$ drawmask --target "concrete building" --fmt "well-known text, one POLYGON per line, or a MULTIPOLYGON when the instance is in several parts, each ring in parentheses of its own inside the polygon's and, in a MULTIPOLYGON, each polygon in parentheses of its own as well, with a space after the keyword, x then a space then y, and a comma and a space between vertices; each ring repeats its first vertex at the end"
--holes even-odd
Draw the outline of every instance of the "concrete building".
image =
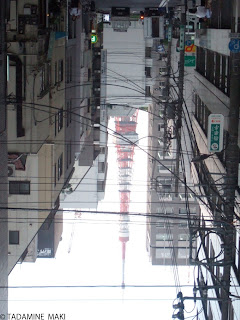
POLYGON ((69 128, 70 110, 65 105, 65 78, 66 74, 65 63, 66 30, 67 22, 67 9, 63 6, 46 6, 44 1, 10 1, 10 17, 7 24, 7 35, 9 66, 8 92, 8 161, 9 191, 8 205, 15 209, 9 210, 9 216, 12 220, 9 224, 8 272, 10 272, 16 263, 22 261, 26 255, 28 246, 36 235, 41 226, 48 216, 53 217, 59 206, 59 194, 69 177, 74 163, 73 150, 71 150, 71 140, 65 149, 66 136, 75 137, 68 132, 74 132, 74 127, 69 128))
POLYGON ((63 225, 63 212, 55 212, 51 215, 49 215, 30 244, 27 249, 27 254, 23 262, 35 262, 37 258, 55 258, 57 250, 59 244, 62 239, 63 225))
MULTIPOLYGON (((152 264, 165 265, 189 265, 190 235, 189 228, 196 223, 199 213, 199 206, 194 196, 185 185, 190 183, 190 165, 185 169, 185 160, 190 161, 182 151, 177 149, 176 114, 178 100, 174 75, 178 69, 179 53, 176 53, 176 42, 174 38, 172 42, 165 43, 158 38, 151 37, 151 32, 146 29, 146 60, 154 66, 151 70, 151 77, 149 77, 149 87, 148 91, 152 101, 149 111, 149 125, 148 139, 149 143, 148 174, 149 186, 147 194, 147 206, 148 217, 146 245, 152 264)), ((186 144, 187 134, 184 133, 184 140, 186 144)), ((184 93, 185 97, 189 94, 187 89, 184 93)), ((192 247, 193 252, 195 249, 195 242, 192 247)))
POLYGON ((80 137, 80 152, 75 159, 74 171, 71 178, 65 186, 61 196, 61 206, 68 209, 71 203, 72 208, 93 209, 97 210, 98 202, 104 198, 107 170, 107 156, 108 150, 107 146, 108 136, 107 130, 108 118, 106 103, 106 85, 107 57, 106 50, 102 50, 102 39, 101 30, 98 33, 99 42, 91 47, 86 47, 82 55, 83 57, 81 74, 86 76, 81 81, 82 85, 81 94, 82 99, 81 101, 80 110, 86 110, 80 121, 83 125, 80 137), (83 138, 86 144, 81 143, 83 138))
MULTIPOLYGON (((199 319, 221 319, 226 307, 221 300, 224 296, 224 291, 229 290, 228 316, 224 319, 239 319, 240 311, 239 300, 231 297, 231 295, 239 296, 240 272, 240 264, 239 247, 240 243, 239 232, 239 224, 234 217, 232 225, 233 243, 227 244, 224 241, 226 227, 224 213, 226 209, 227 175, 227 157, 226 150, 228 142, 229 118, 230 96, 230 52, 228 48, 231 29, 210 29, 198 30, 196 35, 197 55, 194 90, 192 102, 193 107, 192 122, 195 144, 195 156, 197 157, 201 154, 210 154, 208 146, 208 136, 209 132, 208 117, 212 114, 220 114, 224 117, 223 148, 222 152, 212 153, 212 156, 192 164, 192 172, 194 179, 194 184, 202 186, 195 190, 204 201, 201 205, 201 217, 200 228, 195 229, 195 237, 197 237, 197 254, 192 256, 192 263, 198 265, 197 280, 197 297, 203 300, 199 303, 198 310, 203 308, 203 312, 199 315, 199 319), (223 285, 223 275, 229 267, 231 283, 225 282, 225 289, 223 285), (232 250, 232 262, 224 259, 227 250, 232 250), (222 222, 221 228, 217 222, 219 218, 222 222), (207 293, 209 300, 204 293, 204 289, 207 293)), ((236 200, 235 213, 239 218, 239 187, 235 193, 236 200)))
MULTIPOLYGON (((171 265, 177 262, 178 265, 189 265, 189 226, 194 224, 199 212, 199 207, 193 194, 189 193, 185 188, 182 168, 180 166, 180 170, 177 193, 175 189, 176 185, 176 141, 170 140, 166 137, 166 128, 163 119, 156 115, 165 111, 160 104, 153 103, 149 121, 150 125, 149 130, 149 147, 150 153, 148 163, 148 180, 150 185, 147 192, 147 201, 148 205, 147 210, 149 216, 147 219, 147 237, 146 244, 152 264, 171 265)), ((168 125, 167 130, 171 129, 168 125)))

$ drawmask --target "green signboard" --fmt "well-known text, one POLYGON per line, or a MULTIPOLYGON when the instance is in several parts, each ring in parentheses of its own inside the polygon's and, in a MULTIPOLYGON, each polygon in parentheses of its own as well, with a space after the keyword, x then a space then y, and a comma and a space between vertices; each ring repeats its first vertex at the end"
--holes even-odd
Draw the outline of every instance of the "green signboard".
POLYGON ((98 40, 98 38, 96 34, 92 34, 91 37, 91 43, 96 43, 98 40))
POLYGON ((223 145, 223 134, 224 118, 222 114, 210 114, 208 120, 208 148, 209 152, 218 152, 222 151, 223 145))
POLYGON ((187 67, 195 67, 196 63, 196 58, 195 54, 194 56, 189 56, 185 55, 184 60, 184 66, 187 67))

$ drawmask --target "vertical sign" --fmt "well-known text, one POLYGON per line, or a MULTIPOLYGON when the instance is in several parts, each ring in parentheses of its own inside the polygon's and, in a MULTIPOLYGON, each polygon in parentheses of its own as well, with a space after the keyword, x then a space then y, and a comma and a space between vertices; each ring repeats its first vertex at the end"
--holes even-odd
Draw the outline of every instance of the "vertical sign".
POLYGON ((170 24, 168 27, 168 42, 171 42, 172 38, 172 27, 170 24))
POLYGON ((185 27, 186 26, 182 25, 180 27, 180 39, 179 46, 179 50, 184 50, 185 48, 185 27))
POLYGON ((91 34, 91 43, 93 43, 93 44, 97 42, 98 40, 98 38, 96 34, 91 34))
POLYGON ((224 120, 224 116, 221 114, 210 114, 208 118, 208 148, 209 152, 218 152, 222 151, 223 147, 223 134, 224 120))
POLYGON ((190 53, 195 53, 196 51, 196 46, 194 45, 194 41, 192 40, 186 40, 185 43, 185 52, 190 53))

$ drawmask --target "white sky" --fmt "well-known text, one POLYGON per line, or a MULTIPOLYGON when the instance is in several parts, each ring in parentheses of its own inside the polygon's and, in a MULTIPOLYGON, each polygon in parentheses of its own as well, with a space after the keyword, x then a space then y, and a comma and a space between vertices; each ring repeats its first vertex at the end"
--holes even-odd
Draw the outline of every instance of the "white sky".
MULTIPOLYGON (((15 267, 9 277, 9 286, 22 286, 77 285, 121 285, 122 277, 121 244, 119 240, 119 231, 118 216, 93 214, 83 214, 81 219, 76 222, 74 229, 74 234, 70 254, 68 252, 73 225, 68 219, 74 218, 74 213, 68 212, 63 215, 65 219, 63 237, 55 259, 39 259, 34 263, 24 263, 15 267)), ((67 320, 82 319, 86 320, 101 319, 108 320, 136 319, 140 320, 151 319, 171 319, 173 311, 172 303, 176 296, 176 290, 172 288, 125 288, 124 292, 121 288, 64 288, 18 289, 9 289, 9 313, 44 313, 46 320, 48 313, 65 313, 67 320)), ((125 285, 165 285, 174 284, 172 268, 163 266, 151 266, 146 250, 146 233, 145 218, 131 217, 129 226, 130 232, 130 239, 127 243, 126 256, 125 285)), ((136 180, 141 181, 140 184, 146 184, 147 158, 142 151, 135 150, 135 162, 133 184, 136 185, 136 180)), ((119 199, 118 186, 107 186, 107 190, 104 203, 99 206, 99 210, 119 210, 119 202, 116 206, 107 202, 119 199)), ((115 148, 110 148, 109 157, 109 176, 111 180, 117 177, 115 148)), ((182 284, 189 284, 192 279, 193 269, 189 267, 180 267, 179 273, 182 284)), ((139 138, 147 136, 147 113, 139 112, 139 138)), ((141 186, 135 188, 136 192, 132 191, 131 202, 144 201, 145 197, 141 186)), ((146 205, 133 203, 130 207, 130 211, 138 212, 146 212, 146 205)), ((184 290, 187 295, 192 295, 191 287, 188 291, 184 290)), ((147 139, 142 139, 141 144, 147 143, 147 139)), ((112 139, 109 135, 109 143, 112 143, 112 139)), ((193 307, 191 302, 188 311, 193 307)))

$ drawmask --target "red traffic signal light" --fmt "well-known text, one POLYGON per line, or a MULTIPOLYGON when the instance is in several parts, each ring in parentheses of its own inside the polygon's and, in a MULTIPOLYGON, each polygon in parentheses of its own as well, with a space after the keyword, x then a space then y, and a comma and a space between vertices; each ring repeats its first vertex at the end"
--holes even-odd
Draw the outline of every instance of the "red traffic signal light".
POLYGON ((144 18, 144 12, 142 11, 140 11, 140 19, 143 20, 144 18))

